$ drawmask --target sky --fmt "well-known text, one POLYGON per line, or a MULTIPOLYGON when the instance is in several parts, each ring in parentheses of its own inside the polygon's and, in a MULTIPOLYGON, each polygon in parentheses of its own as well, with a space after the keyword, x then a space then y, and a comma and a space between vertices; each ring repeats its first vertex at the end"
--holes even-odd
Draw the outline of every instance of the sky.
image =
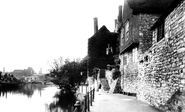
POLYGON ((68 58, 72 60, 76 58, 84 58, 87 54, 87 44, 88 40, 94 33, 94 27, 93 18, 96 17, 98 18, 98 28, 100 28, 104 25, 113 33, 115 26, 114 20, 117 19, 118 13, 118 9, 119 5, 123 5, 124 0, 0 0, 0 41, 1 39, 0 48, 0 71, 3 71, 3 67, 5 67, 5 71, 9 72, 15 69, 26 69, 31 66, 37 73, 41 67, 44 74, 51 68, 50 65, 54 59, 58 59, 59 57, 68 58))

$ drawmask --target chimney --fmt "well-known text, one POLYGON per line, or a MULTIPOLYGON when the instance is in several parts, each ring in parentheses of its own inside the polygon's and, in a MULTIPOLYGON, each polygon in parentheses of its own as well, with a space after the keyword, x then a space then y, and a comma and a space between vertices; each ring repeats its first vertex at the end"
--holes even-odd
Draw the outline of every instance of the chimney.
POLYGON ((94 35, 98 30, 98 18, 95 17, 94 20, 94 35))
POLYGON ((5 67, 3 67, 3 76, 5 73, 5 67))
POLYGON ((42 74, 42 68, 40 68, 40 70, 39 74, 42 74))
POLYGON ((118 18, 118 22, 121 23, 122 23, 122 6, 120 5, 118 9, 119 9, 118 18))

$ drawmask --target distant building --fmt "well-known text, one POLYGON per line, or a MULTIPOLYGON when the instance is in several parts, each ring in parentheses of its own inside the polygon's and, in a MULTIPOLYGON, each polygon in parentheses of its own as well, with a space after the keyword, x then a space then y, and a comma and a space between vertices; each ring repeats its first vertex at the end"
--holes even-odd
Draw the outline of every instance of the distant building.
POLYGON ((17 70, 12 71, 14 72, 9 72, 12 74, 17 78, 19 79, 25 76, 25 74, 24 70, 17 69, 17 70))
POLYGON ((22 69, 17 69, 12 72, 9 73, 13 74, 16 78, 22 78, 26 76, 30 76, 34 74, 34 72, 33 68, 29 67, 27 68, 29 69, 20 70, 22 69))
POLYGON ((24 79, 25 81, 30 82, 35 82, 33 81, 40 82, 44 82, 45 80, 45 75, 43 74, 34 74, 31 76, 25 76, 24 79))
POLYGON ((38 77, 36 76, 26 76, 25 79, 27 82, 31 82, 39 80, 38 79, 38 77))

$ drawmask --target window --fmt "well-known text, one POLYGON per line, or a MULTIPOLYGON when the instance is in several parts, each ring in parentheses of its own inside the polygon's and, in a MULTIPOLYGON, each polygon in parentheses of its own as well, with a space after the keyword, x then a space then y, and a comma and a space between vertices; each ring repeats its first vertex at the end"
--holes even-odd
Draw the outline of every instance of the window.
POLYGON ((157 42, 158 42, 162 39, 164 38, 164 22, 162 22, 157 28, 157 42))
POLYGON ((137 48, 134 48, 132 51, 133 56, 132 54, 133 58, 132 57, 133 61, 133 62, 137 62, 138 58, 138 52, 137 48))
POLYGON ((123 58, 123 65, 127 65, 127 57, 125 55, 123 58))
POLYGON ((106 48, 106 54, 108 55, 113 53, 113 50, 111 46, 110 48, 110 44, 108 44, 108 48, 106 48))
POLYGON ((129 21, 126 21, 125 26, 125 41, 127 41, 129 37, 129 21))
POLYGON ((124 28, 122 28, 121 33, 121 41, 120 39, 121 43, 121 47, 123 45, 124 41, 124 28))

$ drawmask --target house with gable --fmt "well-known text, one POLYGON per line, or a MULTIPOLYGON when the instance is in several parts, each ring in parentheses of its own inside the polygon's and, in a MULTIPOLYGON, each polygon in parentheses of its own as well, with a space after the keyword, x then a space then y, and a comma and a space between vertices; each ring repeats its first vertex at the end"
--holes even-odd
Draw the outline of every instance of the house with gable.
POLYGON ((98 30, 97 18, 94 18, 94 26, 95 32, 93 36, 88 39, 88 63, 89 75, 91 75, 93 71, 94 68, 102 69, 106 69, 107 68, 107 64, 113 65, 115 64, 113 55, 117 54, 116 46, 117 44, 117 40, 118 34, 113 32, 111 32, 105 27, 107 26, 103 26, 99 29, 98 30))

